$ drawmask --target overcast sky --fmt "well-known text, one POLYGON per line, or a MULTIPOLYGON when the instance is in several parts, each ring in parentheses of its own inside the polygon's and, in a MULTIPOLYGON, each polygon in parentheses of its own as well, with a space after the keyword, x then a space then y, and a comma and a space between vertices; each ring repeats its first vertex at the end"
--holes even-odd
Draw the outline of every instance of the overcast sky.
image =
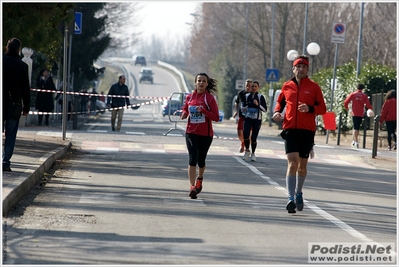
POLYGON ((145 39, 154 35, 162 37, 169 35, 179 38, 179 36, 186 35, 190 33, 191 26, 186 24, 194 22, 194 17, 189 13, 195 13, 196 7, 200 2, 182 1, 183 2, 167 1, 147 1, 142 3, 143 8, 141 9, 140 13, 143 18, 140 27, 143 33, 142 34, 145 39))

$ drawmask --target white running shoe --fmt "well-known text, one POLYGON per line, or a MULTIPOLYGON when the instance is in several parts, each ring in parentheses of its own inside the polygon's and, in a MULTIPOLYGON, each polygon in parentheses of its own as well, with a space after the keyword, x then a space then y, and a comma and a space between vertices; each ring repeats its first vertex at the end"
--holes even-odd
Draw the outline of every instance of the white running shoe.
POLYGON ((243 157, 241 158, 245 161, 248 160, 248 159, 251 154, 251 152, 249 151, 245 151, 245 153, 243 157))
POLYGON ((355 141, 352 141, 351 145, 354 149, 356 146, 356 145, 355 141))
POLYGON ((255 154, 252 154, 251 157, 251 161, 252 161, 256 162, 256 158, 255 154))
POLYGON ((356 148, 359 148, 359 144, 360 143, 356 142, 355 143, 356 148))

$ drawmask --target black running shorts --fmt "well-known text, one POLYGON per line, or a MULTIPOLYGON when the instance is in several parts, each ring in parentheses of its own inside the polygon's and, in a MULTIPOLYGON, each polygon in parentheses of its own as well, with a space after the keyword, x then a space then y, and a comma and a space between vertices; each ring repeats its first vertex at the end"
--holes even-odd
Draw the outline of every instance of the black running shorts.
POLYGON ((299 129, 288 129, 283 131, 281 134, 282 137, 285 141, 285 150, 286 154, 289 153, 294 152, 298 152, 300 158, 309 158, 309 154, 314 144, 314 140, 315 132, 309 130, 299 129))
POLYGON ((354 116, 352 117, 353 119, 353 127, 355 130, 359 130, 360 128, 361 123, 363 119, 363 117, 358 116, 354 116))

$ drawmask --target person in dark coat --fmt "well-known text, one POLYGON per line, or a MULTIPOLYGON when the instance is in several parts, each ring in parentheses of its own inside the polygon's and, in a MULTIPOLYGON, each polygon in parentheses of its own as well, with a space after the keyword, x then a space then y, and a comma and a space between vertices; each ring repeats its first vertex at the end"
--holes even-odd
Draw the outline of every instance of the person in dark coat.
POLYGON ((82 95, 80 95, 80 110, 84 117, 85 116, 87 115, 88 108, 87 104, 89 99, 89 96, 86 94, 88 93, 86 88, 84 87, 82 87, 81 91, 82 95))
MULTIPOLYGON (((97 106, 97 102, 98 96, 92 95, 90 97, 90 113, 91 115, 95 115, 96 114, 97 106)), ((91 94, 97 94, 97 90, 96 92, 95 88, 92 88, 91 94)))
POLYGON ((113 84, 110 89, 108 93, 107 100, 107 104, 108 108, 113 108, 111 112, 112 112, 111 117, 111 123, 112 131, 115 131, 115 128, 116 117, 118 117, 117 127, 116 130, 119 132, 121 128, 123 116, 124 108, 125 104, 127 109, 130 105, 129 92, 127 85, 125 84, 126 78, 124 75, 120 75, 118 83, 113 84), (119 96, 125 96, 123 97, 117 97, 119 96))
POLYGON ((11 171, 10 164, 11 164, 10 160, 13 154, 21 113, 24 117, 29 113, 30 107, 30 90, 28 66, 25 62, 22 61, 20 56, 21 42, 18 38, 12 38, 7 42, 6 52, 3 57, 3 123, 2 127, 5 134, 4 146, 2 156, 3 166, 3 171, 11 171))
MULTIPOLYGON (((53 93, 51 92, 37 92, 36 103, 36 109, 40 112, 53 112, 54 110, 54 104, 53 93)), ((41 69, 41 70, 37 79, 37 89, 39 89, 50 90, 55 91, 56 89, 55 85, 48 69, 41 69)), ((45 125, 48 126, 49 124, 49 118, 50 114, 46 114, 45 117, 45 125)), ((39 114, 38 116, 39 120, 38 125, 41 126, 43 118, 43 114, 39 114)))

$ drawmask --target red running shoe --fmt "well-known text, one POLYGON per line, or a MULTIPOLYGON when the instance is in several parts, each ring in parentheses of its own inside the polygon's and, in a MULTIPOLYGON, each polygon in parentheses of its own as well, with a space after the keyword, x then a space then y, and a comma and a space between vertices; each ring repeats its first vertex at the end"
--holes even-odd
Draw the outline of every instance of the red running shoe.
POLYGON ((202 186, 203 178, 199 178, 198 176, 195 186, 195 187, 197 191, 197 195, 198 194, 202 191, 202 186))

